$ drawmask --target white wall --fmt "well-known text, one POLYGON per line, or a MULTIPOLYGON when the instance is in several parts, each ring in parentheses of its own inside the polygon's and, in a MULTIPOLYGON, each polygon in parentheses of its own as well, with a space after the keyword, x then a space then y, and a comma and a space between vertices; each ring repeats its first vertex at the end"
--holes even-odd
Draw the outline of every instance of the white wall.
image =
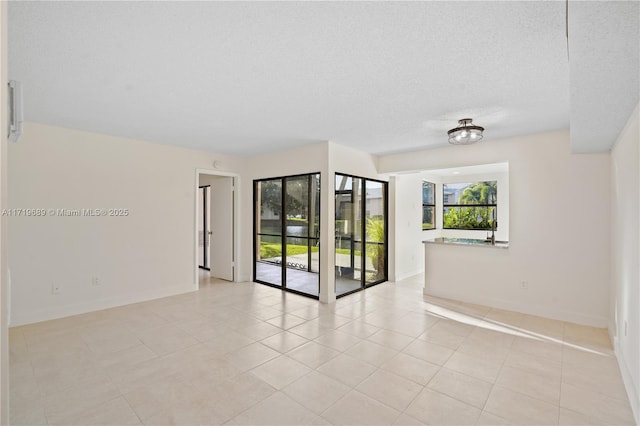
MULTIPOLYGON (((8 321, 10 297, 8 289, 7 247, 7 222, 6 217, 0 217, 0 424, 5 425, 9 423, 9 356, 8 321)), ((7 115, 7 29, 7 2, 0 2, 0 127, 1 131, 0 138, 0 209, 7 208, 7 139, 5 131, 7 127, 6 119, 7 115)))
POLYGON ((640 105, 635 110, 613 148, 611 155, 611 285, 611 314, 609 324, 609 331, 612 336, 622 374, 637 422, 640 421, 640 268, 640 251, 639 247, 640 233, 640 132, 639 128, 640 105))
POLYGON ((196 290, 194 264, 195 172, 196 168, 211 168, 214 158, 233 171, 239 165, 233 158, 215 154, 31 123, 26 123, 22 141, 9 147, 10 162, 9 167, 9 207, 14 208, 74 209, 93 208, 128 208, 129 216, 120 217, 11 217, 9 221, 9 258, 12 281, 12 325, 34 322, 196 290), (60 294, 52 295, 51 284, 61 285, 60 294), (101 286, 92 285, 93 276, 100 278, 101 286))
POLYGON ((390 244, 389 258, 393 265, 390 269, 390 281, 398 281, 420 273, 424 270, 424 263, 422 241, 427 238, 433 238, 440 235, 435 235, 439 230, 422 231, 422 188, 423 174, 418 173, 393 176, 390 180, 390 194, 394 194, 389 204, 390 216, 394 217, 390 231, 394 234, 389 236, 390 244))
MULTIPOLYGON (((379 172, 386 173, 413 170, 438 169, 470 165, 509 162, 510 208, 510 226, 508 258, 500 269, 482 268, 474 273, 471 281, 448 279, 448 284, 441 283, 437 290, 443 296, 591 325, 606 326, 608 317, 609 279, 609 205, 606 195, 609 191, 610 170, 608 153, 571 155, 569 151, 569 136, 567 130, 466 146, 455 146, 410 153, 383 156, 379 158, 379 172), (524 290, 520 288, 520 281, 527 281, 529 289, 524 290), (587 209, 584 200, 589 201, 587 209)), ((396 247, 396 253, 403 250, 396 247)))

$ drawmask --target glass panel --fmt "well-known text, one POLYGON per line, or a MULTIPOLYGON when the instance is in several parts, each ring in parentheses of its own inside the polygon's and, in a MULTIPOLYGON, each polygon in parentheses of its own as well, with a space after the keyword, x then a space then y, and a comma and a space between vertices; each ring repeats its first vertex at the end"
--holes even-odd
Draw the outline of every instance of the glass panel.
POLYGON ((255 257, 256 261, 256 275, 254 279, 279 286, 282 285, 282 238, 279 236, 268 236, 256 235, 257 248, 255 257))
POLYGON ((386 279, 386 225, 385 210, 386 202, 385 185, 380 182, 366 180, 365 184, 366 192, 366 208, 365 215, 366 219, 365 266, 365 281, 367 284, 380 282, 386 279))
POLYGON ((319 296, 319 273, 308 272, 310 268, 309 261, 309 249, 307 239, 304 239, 304 244, 300 244, 300 238, 287 238, 287 256, 285 274, 286 272, 286 288, 315 296, 319 296))
POLYGON ((434 229, 435 227, 435 207, 431 206, 423 206, 422 228, 423 230, 430 229, 434 229))
POLYGON ((436 184, 425 181, 423 183, 423 204, 425 204, 434 205, 435 203, 434 192, 435 194, 435 185, 436 184))
POLYGON ((258 186, 257 191, 258 197, 257 202, 258 226, 257 233, 262 234, 270 234, 281 235, 282 229, 282 183, 280 179, 275 180, 261 181, 257 183, 258 186))
POLYGON ((498 224, 496 218, 496 207, 480 207, 472 206, 470 207, 445 207, 443 217, 443 227, 446 229, 457 229, 480 230, 491 230, 494 222, 497 230, 498 224))
POLYGON ((443 185, 443 205, 476 205, 497 204, 497 181, 482 181, 471 183, 451 183, 443 185))
POLYGON ((287 236, 308 237, 309 227, 309 213, 308 209, 309 199, 309 176, 295 176, 297 177, 286 178, 286 187, 285 191, 286 197, 286 220, 287 218, 286 228, 287 236))
POLYGON ((336 295, 339 296, 355 290, 361 289, 361 271, 362 267, 361 244, 362 225, 361 218, 361 180, 357 178, 336 174, 336 190, 335 199, 336 211, 335 222, 336 230, 335 234, 336 240, 336 268, 335 273, 336 295))
POLYGON ((321 184, 320 179, 320 174, 316 174, 314 175, 310 175, 311 187, 311 191, 310 195, 311 199, 310 212, 311 210, 310 216, 312 219, 309 225, 309 236, 313 238, 320 239, 320 188, 321 184))

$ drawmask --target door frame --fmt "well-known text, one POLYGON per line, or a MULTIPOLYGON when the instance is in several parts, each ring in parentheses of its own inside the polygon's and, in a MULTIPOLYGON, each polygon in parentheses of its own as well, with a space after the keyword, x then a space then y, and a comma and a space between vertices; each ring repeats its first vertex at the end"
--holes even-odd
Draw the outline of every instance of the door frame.
POLYGON ((239 246, 238 242, 239 228, 239 220, 238 215, 240 211, 239 206, 240 195, 239 191, 240 183, 240 178, 237 173, 233 173, 214 170, 196 168, 194 177, 195 183, 193 186, 194 190, 193 205, 193 275, 194 288, 199 290, 199 280, 198 243, 198 192, 200 175, 207 175, 225 177, 231 177, 233 181, 234 192, 233 213, 233 236, 232 240, 233 244, 232 248, 234 269, 233 278, 233 282, 237 282, 239 273, 239 246))
MULTIPOLYGON (((203 195, 201 200, 202 204, 202 208, 201 211, 203 215, 203 265, 198 265, 199 268, 205 270, 210 271, 210 247, 208 247, 210 243, 210 230, 207 224, 209 218, 211 214, 210 211, 210 206, 206 205, 211 203, 210 202, 211 185, 199 185, 198 190, 203 188, 203 195), (209 188, 209 196, 207 196, 206 188, 209 188)), ((200 194, 197 194, 198 199, 200 194)), ((198 240, 199 242, 199 235, 198 240)))

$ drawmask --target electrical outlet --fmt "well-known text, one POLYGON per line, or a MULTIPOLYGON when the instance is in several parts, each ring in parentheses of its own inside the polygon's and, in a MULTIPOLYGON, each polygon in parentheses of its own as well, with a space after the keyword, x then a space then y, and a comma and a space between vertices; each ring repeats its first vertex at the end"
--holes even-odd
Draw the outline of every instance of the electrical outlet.
POLYGON ((98 286, 102 283, 101 282, 99 278, 94 276, 91 281, 93 286, 98 286))
POLYGON ((520 284, 521 289, 526 289, 524 290, 528 289, 529 285, 528 281, 521 281, 520 284))
POLYGON ((60 294, 61 290, 61 286, 59 284, 53 283, 51 286, 51 291, 52 295, 55 295, 60 294))

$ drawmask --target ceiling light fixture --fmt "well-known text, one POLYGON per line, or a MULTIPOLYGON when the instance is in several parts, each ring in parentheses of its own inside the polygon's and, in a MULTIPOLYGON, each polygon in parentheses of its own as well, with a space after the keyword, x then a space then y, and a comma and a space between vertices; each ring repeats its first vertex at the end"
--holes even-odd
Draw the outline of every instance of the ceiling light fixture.
POLYGON ((459 126, 448 131, 449 141, 450 144, 461 145, 471 144, 480 141, 483 137, 484 128, 472 124, 472 119, 468 118, 465 118, 458 121, 459 126))

